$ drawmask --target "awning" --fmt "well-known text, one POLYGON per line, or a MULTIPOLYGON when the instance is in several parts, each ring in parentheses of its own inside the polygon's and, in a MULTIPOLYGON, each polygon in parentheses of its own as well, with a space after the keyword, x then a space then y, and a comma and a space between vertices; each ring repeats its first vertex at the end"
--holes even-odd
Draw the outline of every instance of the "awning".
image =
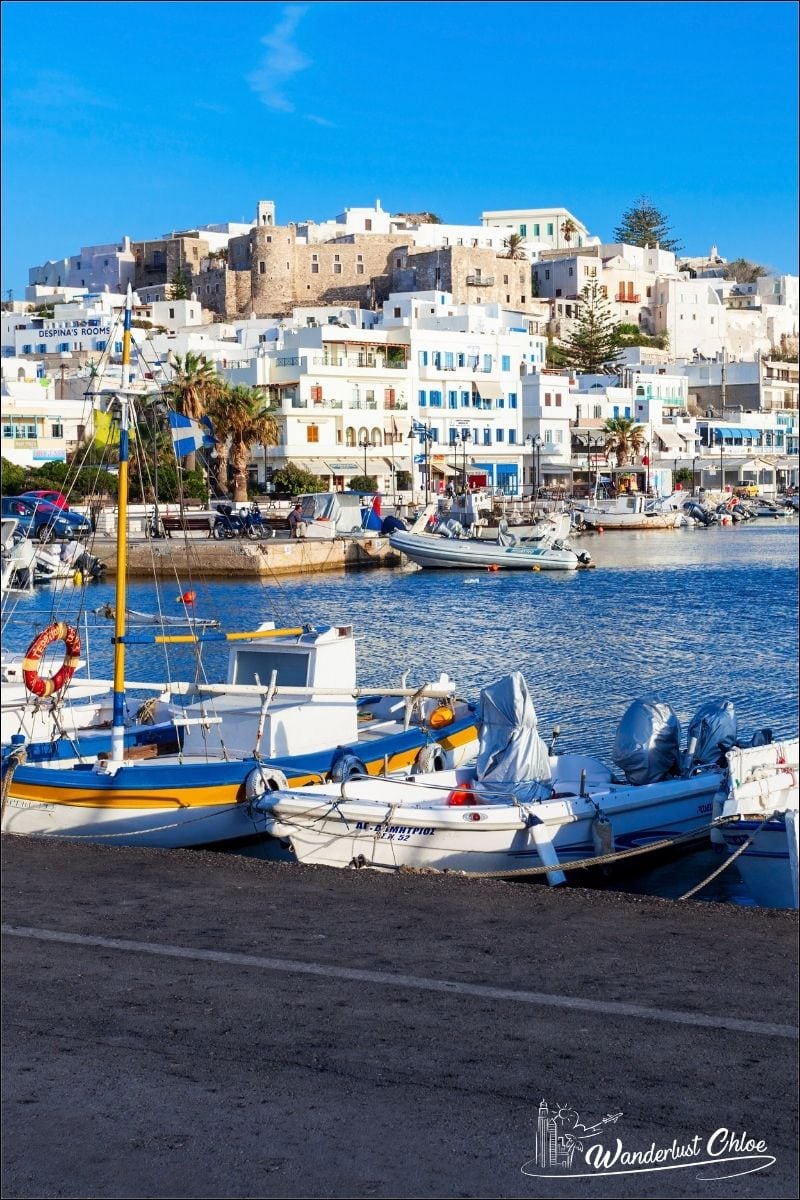
POLYGON ((454 477, 462 472, 449 467, 449 465, 432 462, 430 465, 432 470, 444 476, 450 476, 454 477))
POLYGON ((656 426, 653 431, 663 443, 667 449, 679 453, 683 453, 685 449, 684 441, 674 428, 663 426, 656 426))
POLYGON ((758 439, 763 436, 764 431, 736 426, 737 427, 714 427, 712 431, 714 435, 723 438, 731 438, 736 441, 740 441, 744 438, 758 439))
POLYGON ((341 474, 349 472, 357 472, 362 469, 361 464, 351 461, 329 462, 325 464, 333 474, 341 474))
POLYGON ((506 392, 505 388, 501 384, 494 382, 476 382, 473 389, 479 394, 482 399, 499 399, 505 396, 506 392))
POLYGON ((327 464, 318 459, 316 460, 305 460, 291 459, 290 461, 299 469, 309 473, 319 475, 321 471, 323 474, 327 474, 327 464))

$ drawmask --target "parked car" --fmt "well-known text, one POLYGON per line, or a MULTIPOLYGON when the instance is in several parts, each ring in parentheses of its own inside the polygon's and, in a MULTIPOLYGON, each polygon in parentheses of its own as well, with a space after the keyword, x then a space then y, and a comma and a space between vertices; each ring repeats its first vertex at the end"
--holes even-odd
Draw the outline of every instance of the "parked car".
POLYGON ((61 492, 50 490, 35 490, 22 493, 21 497, 27 499, 40 500, 44 500, 63 510, 69 509, 69 504, 67 499, 61 492))
POLYGON ((18 523, 18 531, 28 537, 44 542, 59 539, 77 539, 91 534, 91 523, 84 515, 64 510, 46 501, 17 496, 0 498, 0 509, 3 517, 16 519, 18 523))

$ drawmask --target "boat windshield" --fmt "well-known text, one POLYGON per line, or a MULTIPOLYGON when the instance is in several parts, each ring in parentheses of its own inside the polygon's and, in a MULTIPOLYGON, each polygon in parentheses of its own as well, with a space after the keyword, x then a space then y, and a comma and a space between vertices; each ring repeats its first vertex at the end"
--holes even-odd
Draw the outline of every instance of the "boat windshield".
POLYGON ((238 648, 230 682, 235 684, 268 686, 271 680, 273 671, 277 672, 277 684, 285 686, 308 686, 310 653, 303 649, 287 651, 286 647, 278 651, 270 647, 238 648))

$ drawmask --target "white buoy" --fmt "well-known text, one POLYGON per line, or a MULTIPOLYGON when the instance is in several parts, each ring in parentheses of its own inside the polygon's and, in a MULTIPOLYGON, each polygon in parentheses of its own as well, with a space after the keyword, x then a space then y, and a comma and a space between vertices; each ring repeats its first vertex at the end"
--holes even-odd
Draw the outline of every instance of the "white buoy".
POLYGON ((615 854, 615 842, 612 824, 604 814, 598 814, 594 819, 591 826, 593 846, 597 857, 615 854))
MULTIPOLYGON (((559 862, 558 856, 552 843, 552 836, 546 825, 540 822, 531 827, 531 834, 540 859, 543 866, 552 867, 558 866, 559 862)), ((547 872, 548 883, 552 886, 566 884, 566 876, 562 870, 552 870, 547 872)))

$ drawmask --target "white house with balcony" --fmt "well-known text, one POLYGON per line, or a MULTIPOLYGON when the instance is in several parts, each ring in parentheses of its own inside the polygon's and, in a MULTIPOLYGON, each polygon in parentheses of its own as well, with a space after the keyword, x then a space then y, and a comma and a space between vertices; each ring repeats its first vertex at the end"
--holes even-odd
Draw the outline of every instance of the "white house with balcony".
POLYGON ((134 285, 135 260, 131 247, 131 239, 125 235, 119 242, 82 247, 78 254, 57 260, 53 260, 29 269, 29 284, 53 287, 85 288, 89 291, 100 292, 125 293, 129 284, 134 285))
POLYGON ((3 457, 21 466, 38 467, 52 461, 65 462, 68 454, 91 427, 91 405, 83 396, 89 380, 84 376, 77 383, 48 373, 43 362, 8 355, 0 360, 0 396, 2 411, 2 436, 0 448, 3 457))
POLYGON ((485 227, 494 227, 502 229, 506 238, 511 231, 522 236, 524 246, 535 259, 541 252, 573 248, 578 249, 599 243, 599 239, 589 234, 587 227, 565 207, 483 211, 480 223, 485 227))

